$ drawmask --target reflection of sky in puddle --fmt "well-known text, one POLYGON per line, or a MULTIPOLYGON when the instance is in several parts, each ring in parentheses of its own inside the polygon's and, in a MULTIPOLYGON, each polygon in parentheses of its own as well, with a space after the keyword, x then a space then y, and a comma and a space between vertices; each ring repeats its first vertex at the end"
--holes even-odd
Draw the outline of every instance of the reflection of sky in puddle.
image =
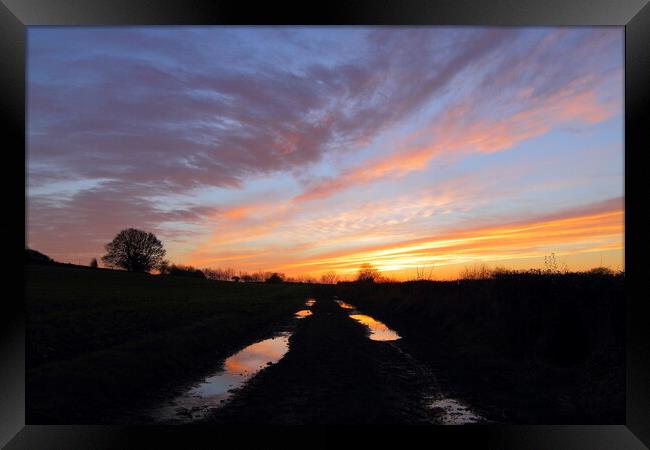
POLYGON ((356 309, 354 306, 348 303, 344 302, 340 300, 335 300, 336 303, 341 307, 345 309, 356 309))
POLYGON ((369 327, 371 332, 370 339, 380 341, 387 341, 400 339, 400 336, 393 330, 389 328, 383 323, 369 316, 362 314, 351 314, 350 317, 365 325, 369 327))
POLYGON ((223 370, 207 378, 197 386, 192 388, 184 394, 174 399, 170 405, 164 406, 153 412, 154 417, 163 421, 171 419, 175 419, 188 422, 194 419, 203 418, 210 408, 217 408, 222 401, 230 397, 231 390, 239 387, 270 362, 275 363, 281 359, 288 350, 289 332, 284 332, 277 336, 252 344, 225 360, 223 370))
POLYGON ((454 399, 448 398, 444 398, 442 399, 434 400, 429 405, 430 408, 435 409, 439 408, 442 410, 438 418, 441 423, 447 425, 460 425, 480 422, 484 419, 473 412, 466 406, 454 399))
POLYGON ((308 299, 305 304, 308 308, 309 307, 313 306, 316 302, 316 300, 314 299, 308 299))
POLYGON ((299 318, 303 318, 312 315, 312 312, 309 310, 300 310, 295 313, 295 317, 299 318))
POLYGON ((397 332, 389 328, 383 323, 367 315, 358 312, 355 306, 337 299, 334 300, 341 308, 350 310, 349 316, 369 328, 371 332, 370 339, 380 341, 388 341, 400 339, 400 337, 397 332))

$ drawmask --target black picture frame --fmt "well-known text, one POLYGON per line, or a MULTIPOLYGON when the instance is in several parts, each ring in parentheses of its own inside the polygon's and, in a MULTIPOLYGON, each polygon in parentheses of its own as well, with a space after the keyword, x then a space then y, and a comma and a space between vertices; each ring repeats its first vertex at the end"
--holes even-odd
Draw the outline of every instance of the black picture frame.
MULTIPOLYGON (((643 269, 633 262, 643 255, 639 208, 634 206, 642 194, 636 192, 634 184, 643 182, 640 159, 648 149, 647 136, 650 82, 650 7, 647 0, 456 0, 434 1, 428 0, 323 2, 319 4, 305 2, 282 8, 274 2, 255 4, 231 1, 170 0, 0 0, 0 78, 2 123, 6 126, 5 142, 13 142, 4 151, 6 158, 4 198, 7 214, 2 226, 5 236, 23 236, 23 240, 6 239, 16 256, 4 258, 2 273, 6 283, 15 285, 23 272, 15 263, 23 254, 25 242, 25 185, 15 178, 25 177, 25 116, 26 30, 29 26, 52 25, 144 25, 223 24, 256 25, 260 24, 429 25, 556 26, 612 25, 625 27, 625 238, 627 343, 626 348, 626 425, 540 425, 536 426, 494 425, 462 427, 439 427, 400 429, 399 436, 438 445, 443 442, 482 448, 519 449, 642 449, 650 445, 650 347, 644 333, 647 303, 639 288, 643 269)), ((241 428, 216 429, 212 427, 47 426, 25 425, 25 331, 24 298, 18 290, 3 301, 0 353, 0 443, 8 449, 73 448, 152 448, 165 445, 196 449, 201 441, 211 447, 225 444, 225 434, 238 439, 238 447, 286 447, 292 440, 307 446, 333 446, 342 443, 339 429, 311 427, 307 433, 296 434, 293 430, 265 427, 263 431, 243 432, 241 428)), ((381 443, 386 435, 395 431, 394 427, 381 427, 346 437, 346 445, 381 443)))

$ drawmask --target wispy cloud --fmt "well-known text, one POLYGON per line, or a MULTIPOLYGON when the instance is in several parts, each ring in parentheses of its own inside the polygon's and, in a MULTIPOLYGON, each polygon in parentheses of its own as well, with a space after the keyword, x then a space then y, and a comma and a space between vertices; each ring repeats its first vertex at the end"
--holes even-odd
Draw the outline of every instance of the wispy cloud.
MULTIPOLYGON (((574 71, 572 79, 563 72, 555 87, 544 78, 544 96, 539 93, 539 86, 530 85, 530 79, 519 80, 519 86, 509 86, 509 93, 502 95, 482 84, 464 98, 455 99, 440 112, 433 117, 429 124, 410 136, 404 137, 388 155, 366 161, 354 167, 347 169, 335 177, 310 182, 305 191, 296 197, 295 201, 306 201, 323 198, 356 185, 383 179, 387 177, 402 177, 412 172, 425 169, 435 157, 448 154, 469 153, 492 153, 511 149, 519 143, 542 135, 556 128, 576 124, 596 124, 620 113, 622 109, 622 95, 600 97, 599 92, 607 92, 607 85, 622 86, 623 75, 621 70, 613 70, 601 75, 587 74, 582 69, 574 71)), ((542 65, 546 61, 528 61, 532 65, 542 65)), ((538 45, 545 47, 549 45, 547 39, 538 45)))
MULTIPOLYGON (((497 218, 479 209, 514 211, 510 196, 497 193, 473 165, 477 157, 502 158, 502 153, 515 153, 528 143, 564 130, 577 136, 553 152, 568 154, 572 145, 603 129, 613 138, 622 134, 610 120, 622 114, 622 30, 613 28, 445 28, 441 27, 293 28, 180 27, 176 28, 33 28, 29 30, 27 167, 28 177, 28 244, 59 258, 96 256, 119 229, 132 226, 153 230, 171 244, 171 257, 198 264, 230 264, 256 268, 289 267, 305 258, 337 250, 351 258, 366 245, 390 245, 427 234, 427 230, 465 223, 467 214, 487 231, 497 218), (445 165, 456 174, 443 175, 445 165)), ((608 187, 585 194, 580 191, 581 186, 564 187, 564 207, 622 195, 622 191, 608 187)), ((609 163, 605 161, 588 166, 568 156, 561 159, 587 180, 609 163)), ((501 171, 505 192, 527 190, 501 171)), ((610 159, 623 147, 608 145, 610 159)), ((517 172, 523 163, 510 161, 510 172, 517 172)))
POLYGON ((525 222, 521 221, 485 228, 478 227, 464 230, 453 230, 444 235, 431 236, 403 242, 393 242, 379 246, 373 246, 356 252, 342 251, 319 255, 311 259, 286 265, 284 269, 311 271, 336 269, 343 273, 356 272, 361 264, 369 261, 384 271, 406 270, 429 264, 441 265, 462 263, 468 261, 496 261, 521 257, 533 257, 555 253, 602 250, 602 241, 608 241, 606 248, 623 248, 624 219, 621 199, 613 199, 587 207, 565 211, 525 222))

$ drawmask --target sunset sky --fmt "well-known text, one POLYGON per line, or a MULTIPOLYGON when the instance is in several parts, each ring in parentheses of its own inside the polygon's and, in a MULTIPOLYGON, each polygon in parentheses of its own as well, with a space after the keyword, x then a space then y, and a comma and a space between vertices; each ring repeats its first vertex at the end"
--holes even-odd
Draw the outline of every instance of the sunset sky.
POLYGON ((335 271, 342 276, 353 276, 363 262, 373 263, 388 276, 401 280, 415 277, 416 267, 434 266, 434 278, 452 278, 466 266, 483 263, 491 267, 544 268, 544 256, 554 252, 559 265, 576 271, 601 265, 624 269, 624 205, 623 27, 529 28, 460 27, 125 27, 104 28, 29 27, 28 32, 27 209, 27 245, 58 260, 85 264, 104 253, 104 246, 123 228, 134 227, 153 232, 164 242, 170 261, 204 267, 277 271, 296 276, 335 271))

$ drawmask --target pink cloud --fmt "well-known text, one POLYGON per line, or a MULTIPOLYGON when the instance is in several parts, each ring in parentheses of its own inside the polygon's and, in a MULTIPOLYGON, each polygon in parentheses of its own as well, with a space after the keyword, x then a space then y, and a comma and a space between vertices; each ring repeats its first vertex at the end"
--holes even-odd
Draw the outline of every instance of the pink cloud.
MULTIPOLYGON (((519 143, 542 135, 555 128, 576 123, 595 124, 622 112, 622 106, 618 97, 602 102, 598 97, 598 91, 607 80, 588 75, 574 80, 543 99, 538 98, 522 99, 520 94, 510 104, 519 109, 504 117, 495 117, 476 114, 471 105, 490 103, 482 93, 478 92, 435 117, 430 127, 415 133, 409 138, 411 142, 430 141, 426 146, 412 146, 408 138, 401 143, 402 147, 384 157, 364 162, 343 172, 337 177, 318 181, 307 185, 307 189, 293 200, 299 202, 325 198, 353 186, 387 178, 396 178, 427 168, 432 159, 442 154, 473 153, 492 153, 511 149, 519 143)), ((529 96, 532 88, 524 89, 524 97, 529 96)), ((610 75, 621 80, 621 72, 610 75)))

